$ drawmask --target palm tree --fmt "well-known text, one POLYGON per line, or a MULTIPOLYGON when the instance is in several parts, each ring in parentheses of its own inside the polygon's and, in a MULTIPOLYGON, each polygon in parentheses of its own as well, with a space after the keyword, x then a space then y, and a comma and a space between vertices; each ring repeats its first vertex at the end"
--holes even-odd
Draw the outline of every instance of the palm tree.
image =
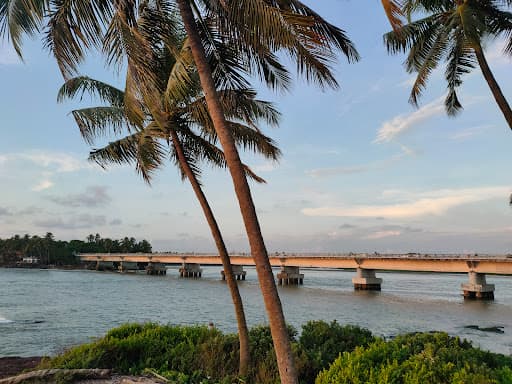
MULTIPOLYGON (((249 52, 248 61, 256 60, 256 64, 270 52, 283 49, 298 61, 298 71, 305 73, 307 80, 315 80, 321 85, 338 85, 325 64, 328 59, 332 46, 339 48, 351 59, 357 60, 358 56, 353 46, 343 33, 326 22, 299 1, 292 1, 280 3, 248 0, 228 5, 229 1, 219 2, 220 6, 212 11, 219 14, 219 28, 242 53, 249 52), (298 23, 294 26, 288 17, 282 17, 286 11, 293 15, 298 23), (317 57, 307 47, 318 47, 317 57)), ((204 44, 189 0, 177 0, 180 12, 190 43, 191 50, 212 119, 226 158, 239 204, 256 268, 268 316, 277 359, 281 382, 287 384, 294 384, 299 382, 280 300, 251 194, 236 147, 227 125, 222 106, 217 95, 211 68, 208 63, 204 44)), ((201 20, 199 8, 195 7, 197 19, 201 20)))
MULTIPOLYGON (((388 51, 393 54, 404 52, 409 53, 404 64, 408 72, 417 72, 417 77, 410 94, 410 102, 416 105, 431 73, 444 58, 446 62, 445 77, 447 82, 448 94, 444 102, 448 115, 454 115, 462 109, 456 90, 462 83, 462 76, 470 71, 478 65, 494 97, 510 128, 512 129, 512 111, 497 82, 487 62, 482 45, 483 40, 504 36, 510 38, 512 31, 512 13, 503 10, 500 2, 488 0, 410 0, 403 6, 408 14, 417 11, 428 14, 428 16, 409 23, 385 35, 384 38, 388 51)), ((505 54, 512 54, 512 38, 505 49, 505 54)))
MULTIPOLYGON (((226 167, 222 152, 213 143, 216 138, 197 79, 183 63, 187 63, 188 48, 178 50, 178 57, 173 57, 157 43, 153 43, 154 58, 152 69, 159 74, 155 77, 160 84, 155 84, 154 89, 165 89, 160 98, 161 109, 146 105, 143 98, 134 103, 134 96, 142 94, 133 88, 134 82, 127 81, 127 90, 123 92, 103 83, 84 77, 75 78, 66 82, 59 93, 59 101, 66 97, 73 97, 86 91, 99 96, 111 105, 103 107, 74 110, 73 114, 85 139, 91 143, 98 134, 104 133, 105 127, 111 125, 117 132, 123 124, 128 130, 129 135, 110 144, 106 147, 92 152, 90 158, 104 166, 113 163, 134 162, 138 171, 146 181, 150 181, 154 170, 161 165, 166 154, 160 142, 170 143, 172 157, 184 175, 190 182, 207 219, 224 267, 227 282, 234 302, 240 337, 240 375, 246 375, 249 362, 249 347, 248 332, 242 303, 227 251, 217 223, 199 182, 198 160, 204 159, 218 166, 226 167), (137 127, 130 115, 139 115, 129 108, 135 105, 145 111, 147 115, 144 127, 137 127), (193 126, 202 127, 201 133, 197 134, 192 131, 193 126)), ((278 114, 269 103, 256 100, 254 91, 247 89, 221 89, 220 98, 228 115, 239 120, 245 120, 248 125, 233 121, 228 122, 238 144, 276 160, 279 152, 270 139, 259 132, 256 127, 257 120, 263 118, 273 124, 277 123, 278 114)), ((146 22, 143 13, 138 23, 138 33, 145 38, 147 33, 155 33, 154 22, 150 30, 145 29, 146 22)), ((263 181, 251 172, 249 168, 244 165, 245 173, 258 181, 263 181)), ((123 46, 130 46, 129 37, 123 46)))
MULTIPOLYGON (((216 30, 229 47, 238 53, 237 64, 240 71, 258 76, 275 88, 287 89, 290 79, 288 72, 278 59, 276 52, 283 52, 297 62, 297 71, 308 80, 321 86, 337 88, 338 84, 328 65, 336 59, 336 51, 340 51, 351 61, 356 61, 359 57, 354 47, 343 31, 328 23, 312 10, 297 0, 280 1, 262 0, 250 0, 201 2, 200 7, 192 0, 154 1, 159 8, 171 11, 177 2, 189 41, 190 48, 204 94, 213 127, 219 139, 233 182, 256 267, 271 329, 281 379, 283 383, 297 383, 298 380, 281 304, 243 165, 241 161, 218 94, 208 54, 213 52, 218 62, 222 62, 222 57, 205 27, 208 19, 213 21, 216 30)), ((53 52, 64 76, 68 77, 84 57, 84 53, 87 48, 98 44, 104 22, 111 19, 112 11, 107 2, 96 0, 86 3, 55 0, 49 12, 50 18, 46 32, 46 44, 53 52)), ((143 45, 138 44, 136 49, 131 51, 132 68, 148 99, 154 97, 155 91, 146 87, 151 74, 145 71, 145 66, 148 62, 147 52, 143 45)), ((26 6, 22 0, 9 0, 17 4, 14 8, 21 13, 30 12, 35 15, 25 19, 37 21, 42 17, 39 8, 26 6)), ((135 9, 136 1, 115 1, 116 8, 135 9)), ((24 18, 20 28, 18 20, 14 20, 15 31, 23 30, 27 22, 24 18)), ((0 28, 10 21, 3 16, 0 7, 0 28)), ((127 17, 125 23, 133 22, 133 17, 127 17)), ((38 2, 47 0, 30 0, 29 3, 38 2)), ((134 12, 123 12, 129 16, 134 12)))

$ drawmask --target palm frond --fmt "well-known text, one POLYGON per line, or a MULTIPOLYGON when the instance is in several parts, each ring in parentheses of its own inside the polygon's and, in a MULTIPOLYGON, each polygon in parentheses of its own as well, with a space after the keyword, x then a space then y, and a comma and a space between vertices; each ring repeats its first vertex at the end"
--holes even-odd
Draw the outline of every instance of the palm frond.
POLYGON ((78 96, 80 101, 81 101, 86 93, 92 97, 97 97, 102 102, 110 104, 111 106, 120 107, 124 107, 124 92, 119 89, 101 81, 96 80, 86 76, 80 76, 67 80, 58 91, 57 101, 62 102, 67 99, 72 99, 78 96))
POLYGON ((149 184, 155 171, 160 167, 164 158, 168 155, 162 144, 151 136, 146 134, 142 131, 128 136, 113 142, 102 148, 96 149, 90 152, 89 160, 95 162, 102 167, 105 168, 113 164, 123 165, 124 164, 135 164, 137 173, 149 184))
POLYGON ((82 138, 89 144, 94 144, 95 140, 102 137, 106 137, 112 134, 117 135, 121 134, 125 130, 129 132, 133 131, 135 129, 127 121, 124 109, 120 107, 114 107, 107 106, 103 107, 97 107, 78 109, 71 112, 80 130, 82 138))
POLYGON ((396 33, 403 25, 403 20, 404 14, 403 9, 403 5, 400 1, 396 0, 395 1, 391 0, 381 0, 382 5, 385 13, 392 28, 396 33))
POLYGON ((76 73, 77 67, 84 59, 85 51, 92 48, 97 48, 101 46, 104 29, 112 15, 112 11, 111 2, 100 0, 81 1, 61 0, 51 0, 49 16, 49 20, 45 28, 45 45, 53 54, 64 77, 67 78, 76 73))
POLYGON ((24 35, 33 36, 40 31, 45 11, 48 6, 48 0, 0 0, 0 38, 7 36, 12 43, 15 50, 20 58, 23 58, 22 53, 22 40, 24 35))
POLYGON ((447 56, 449 60, 448 61, 445 73, 445 77, 448 85, 448 93, 445 100, 445 104, 448 115, 453 116, 457 114, 462 108, 456 92, 457 88, 462 84, 462 76, 470 72, 476 65, 476 60, 473 51, 466 41, 462 30, 458 30, 453 37, 454 40, 450 51, 447 56))

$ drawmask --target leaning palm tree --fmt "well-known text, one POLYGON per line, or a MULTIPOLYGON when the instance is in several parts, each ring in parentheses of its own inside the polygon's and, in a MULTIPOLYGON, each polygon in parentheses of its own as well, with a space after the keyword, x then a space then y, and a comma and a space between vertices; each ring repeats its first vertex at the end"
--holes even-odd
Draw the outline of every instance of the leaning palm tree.
MULTIPOLYGON (((84 77, 80 77, 68 80, 59 92, 59 100, 88 92, 98 96, 107 106, 74 110, 73 114, 84 138, 91 143, 109 127, 117 134, 124 128, 128 131, 128 136, 111 143, 104 148, 91 152, 90 159, 104 166, 114 163, 133 162, 145 181, 150 181, 153 171, 160 167, 166 154, 170 152, 171 157, 191 184, 206 217, 223 263, 226 278, 235 306, 240 338, 240 375, 246 375, 249 362, 248 332, 242 303, 227 251, 215 218, 199 182, 200 169, 198 164, 202 159, 221 167, 226 166, 222 151, 215 145, 216 137, 197 79, 186 63, 190 62, 188 47, 185 43, 182 49, 174 45, 176 57, 154 40, 151 44, 154 58, 151 68, 155 72, 154 79, 158 82, 153 89, 162 89, 158 107, 146 105, 146 100, 130 80, 131 73, 129 69, 126 91, 122 92, 104 83, 84 77), (164 151, 164 144, 169 145, 170 151, 164 151), (201 129, 199 133, 194 132, 193 127, 201 129)), ((270 139, 262 134, 256 127, 258 120, 265 119, 268 123, 277 124, 278 114, 271 104, 255 99, 255 92, 247 88, 237 89, 226 88, 219 91, 222 103, 229 116, 239 121, 228 121, 238 146, 258 152, 276 161, 280 152, 270 139)), ((147 41, 150 33, 155 34, 154 20, 149 25, 144 12, 137 23, 137 34, 147 41)), ((124 31, 125 47, 133 43, 134 26, 124 31)), ((246 174, 257 181, 262 182, 248 167, 244 166, 246 174)))
POLYGON ((422 92, 425 88, 429 77, 433 70, 439 66, 442 59, 446 60, 445 77, 447 82, 448 94, 444 102, 448 115, 454 115, 462 109, 456 90, 462 83, 462 76, 468 73, 478 65, 496 101, 511 130, 512 128, 512 111, 489 66, 484 53, 483 41, 501 36, 509 38, 504 54, 512 54, 512 13, 503 9, 505 1, 481 0, 411 0, 405 2, 404 9, 407 14, 419 12, 428 16, 411 22, 383 36, 389 52, 393 54, 404 52, 408 54, 405 63, 406 71, 418 73, 409 98, 412 104, 417 105, 422 92))
MULTIPOLYGON (((223 58, 205 27, 208 19, 213 20, 214 27, 228 47, 238 53, 237 61, 240 71, 258 76, 272 87, 286 89, 289 84, 289 72, 280 62, 277 53, 284 53, 297 63, 297 71, 309 81, 324 87, 336 88, 338 84, 332 73, 329 65, 337 58, 336 52, 340 51, 351 61, 356 61, 359 57, 354 47, 343 31, 327 22, 311 9, 298 0, 279 1, 267 0, 220 0, 210 1, 178 0, 141 1, 131 0, 116 0, 112 8, 110 2, 95 0, 88 2, 53 0, 48 12, 49 18, 46 30, 46 44, 53 52, 65 77, 70 76, 84 56, 87 48, 96 45, 115 8, 117 13, 121 9, 128 10, 126 19, 129 24, 138 6, 151 3, 162 9, 172 10, 176 3, 184 24, 193 58, 205 96, 206 105, 212 120, 212 124, 224 152, 227 166, 230 171, 254 259, 267 312, 276 353, 280 376, 283 383, 298 383, 297 375, 280 300, 243 165, 241 161, 217 91, 217 84, 209 59, 211 53, 218 62, 224 62, 223 58)), ((33 3, 49 4, 49 0, 3 0, 14 4, 18 14, 30 13, 31 17, 23 18, 22 24, 15 18, 7 19, 0 8, 0 28, 12 20, 15 26, 9 30, 23 31, 27 20, 37 22, 44 19, 44 14, 33 3)), ((147 99, 154 98, 154 90, 146 86, 152 74, 144 70, 149 59, 143 46, 137 45, 137 49, 130 51, 133 72, 137 82, 144 85, 142 91, 147 99)), ((220 73, 225 70, 220 65, 220 73)))

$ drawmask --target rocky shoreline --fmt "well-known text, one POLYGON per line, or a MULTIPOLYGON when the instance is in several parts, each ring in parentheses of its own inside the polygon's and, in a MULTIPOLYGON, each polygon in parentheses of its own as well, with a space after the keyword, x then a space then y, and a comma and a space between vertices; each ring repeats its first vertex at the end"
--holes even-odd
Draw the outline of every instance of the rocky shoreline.
POLYGON ((17 375, 26 370, 34 369, 41 361, 43 357, 39 356, 25 357, 12 356, 14 357, 0 357, 0 379, 8 377, 17 375))

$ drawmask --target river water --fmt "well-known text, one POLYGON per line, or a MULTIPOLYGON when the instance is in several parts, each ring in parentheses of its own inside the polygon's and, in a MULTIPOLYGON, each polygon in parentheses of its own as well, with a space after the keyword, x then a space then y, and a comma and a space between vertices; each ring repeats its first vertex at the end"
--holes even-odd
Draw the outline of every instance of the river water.
MULTIPOLYGON (((168 270, 167 276, 150 276, 132 273, 122 274, 91 271, 72 271, 17 269, 0 269, 0 356, 53 355, 71 346, 91 341, 111 328, 126 322, 153 322, 177 324, 206 324, 212 322, 223 331, 236 333, 236 322, 226 284, 220 280, 220 267, 203 267, 203 277, 199 279, 179 279, 177 267, 168 270)), ((496 285, 495 300, 491 302, 463 301, 459 285, 467 281, 467 275, 452 274, 377 273, 383 279, 382 292, 354 292, 351 281, 355 272, 334 270, 305 270, 304 285, 299 287, 278 287, 287 321, 299 329, 306 321, 320 319, 330 321, 335 319, 342 324, 356 324, 367 328, 377 335, 387 337, 406 332, 440 330, 469 339, 482 348, 505 354, 512 354, 512 277, 500 276, 488 276, 487 281, 496 285), (503 327, 503 334, 465 328, 468 324, 483 327, 503 327)), ((246 267, 248 280, 239 283, 249 325, 266 323, 266 316, 254 269, 246 267)))

